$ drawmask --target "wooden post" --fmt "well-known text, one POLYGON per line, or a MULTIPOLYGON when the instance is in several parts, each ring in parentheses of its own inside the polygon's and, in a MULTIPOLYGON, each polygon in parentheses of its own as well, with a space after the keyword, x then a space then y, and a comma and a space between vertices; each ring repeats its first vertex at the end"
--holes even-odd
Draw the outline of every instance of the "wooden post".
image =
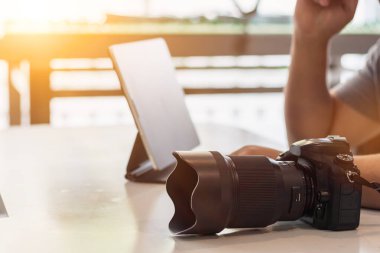
POLYGON ((30 116, 31 124, 50 124, 50 101, 51 97, 50 80, 50 59, 39 59, 30 63, 30 116))
POLYGON ((9 62, 8 65, 8 77, 9 97, 9 122, 11 126, 20 125, 21 123, 21 96, 19 92, 17 90, 15 86, 14 81, 12 77, 12 72, 17 66, 16 64, 9 62))

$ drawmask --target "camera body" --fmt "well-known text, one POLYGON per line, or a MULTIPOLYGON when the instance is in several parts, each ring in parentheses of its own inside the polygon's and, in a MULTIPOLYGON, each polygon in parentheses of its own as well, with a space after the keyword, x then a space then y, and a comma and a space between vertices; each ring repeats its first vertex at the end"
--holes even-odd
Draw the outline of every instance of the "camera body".
POLYGON ((312 202, 302 218, 302 220, 319 229, 334 230, 334 231, 355 229, 359 226, 360 216, 362 186, 350 179, 351 175, 359 175, 360 172, 354 163, 349 144, 344 137, 334 136, 329 136, 325 138, 302 140, 291 145, 289 151, 282 153, 277 159, 277 161, 291 161, 295 163, 296 167, 304 171, 305 175, 312 179, 308 181, 309 185, 309 193, 312 197, 310 198, 312 202))

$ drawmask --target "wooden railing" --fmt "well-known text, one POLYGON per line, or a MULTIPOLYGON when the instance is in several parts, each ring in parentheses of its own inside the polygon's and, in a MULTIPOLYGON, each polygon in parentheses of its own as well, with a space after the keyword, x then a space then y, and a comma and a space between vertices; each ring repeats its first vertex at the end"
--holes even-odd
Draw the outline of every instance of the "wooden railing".
MULTIPOLYGON (((108 57, 108 47, 113 44, 128 42, 157 37, 162 37, 167 41, 172 55, 177 57, 196 56, 228 56, 251 55, 281 55, 290 53, 291 34, 218 34, 157 34, 131 34, 95 32, 87 34, 79 33, 68 33, 38 34, 18 33, 6 35, 0 42, 0 54, 2 58, 12 63, 27 60, 30 64, 30 119, 32 124, 50 123, 50 100, 55 97, 100 96, 122 96, 121 90, 97 90, 75 91, 53 91, 50 87, 51 60, 57 58, 93 58, 108 57)), ((345 34, 337 36, 332 42, 330 50, 334 69, 339 72, 339 60, 341 55, 348 53, 355 53, 364 54, 373 43, 378 39, 378 35, 366 34, 345 34)), ((251 87, 239 88, 235 87, 227 88, 213 88, 205 85, 201 88, 185 88, 185 94, 249 93, 272 92, 282 92, 282 87, 269 88, 265 87, 258 87, 254 83, 251 87)), ((18 124, 18 98, 11 86, 11 102, 12 124, 18 124)), ((246 67, 238 67, 243 69, 246 67)))

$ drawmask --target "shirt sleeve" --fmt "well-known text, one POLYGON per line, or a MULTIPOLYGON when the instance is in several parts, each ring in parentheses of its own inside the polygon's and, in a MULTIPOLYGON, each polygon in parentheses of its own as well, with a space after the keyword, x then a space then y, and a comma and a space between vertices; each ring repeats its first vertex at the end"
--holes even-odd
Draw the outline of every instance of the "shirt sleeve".
POLYGON ((373 120, 380 122, 380 51, 380 40, 378 40, 376 44, 369 49, 365 66, 360 70, 350 79, 346 82, 338 85, 333 90, 339 100, 340 100, 362 114, 373 120))

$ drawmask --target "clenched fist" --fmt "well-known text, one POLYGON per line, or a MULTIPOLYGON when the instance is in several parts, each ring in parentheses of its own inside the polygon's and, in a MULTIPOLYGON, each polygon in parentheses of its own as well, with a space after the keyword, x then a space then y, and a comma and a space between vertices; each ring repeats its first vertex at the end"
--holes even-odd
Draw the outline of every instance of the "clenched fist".
POLYGON ((295 25, 295 36, 307 41, 314 40, 326 42, 334 35, 339 32, 353 19, 358 2, 358 0, 298 0, 296 6, 294 17, 295 25))

